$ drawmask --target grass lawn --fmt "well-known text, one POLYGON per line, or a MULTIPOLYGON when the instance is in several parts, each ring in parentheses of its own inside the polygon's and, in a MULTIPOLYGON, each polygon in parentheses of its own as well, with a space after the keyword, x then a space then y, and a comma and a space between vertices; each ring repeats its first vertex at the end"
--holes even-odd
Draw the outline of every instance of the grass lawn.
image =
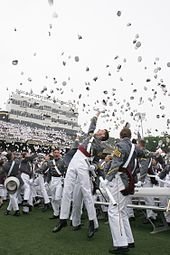
MULTIPOLYGON (((0 255, 102 255, 109 254, 108 249, 112 247, 112 242, 109 227, 101 221, 99 230, 91 240, 88 240, 87 235, 87 222, 85 221, 82 230, 74 232, 70 226, 57 233, 52 233, 51 231, 56 222, 55 220, 49 220, 49 216, 53 213, 50 211, 43 213, 38 208, 34 208, 30 215, 21 215, 21 217, 7 216, 4 215, 5 205, 0 210, 0 255)), ((136 249, 131 249, 128 254, 137 255, 170 255, 170 231, 168 231, 156 234, 149 234, 152 229, 150 225, 143 225, 138 217, 132 224, 133 231, 135 239, 136 249)))

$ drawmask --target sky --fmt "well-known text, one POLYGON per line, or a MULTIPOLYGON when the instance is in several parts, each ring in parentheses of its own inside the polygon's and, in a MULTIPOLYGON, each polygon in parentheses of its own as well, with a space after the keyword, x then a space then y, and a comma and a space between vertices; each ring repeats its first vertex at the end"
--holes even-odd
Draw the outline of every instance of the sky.
POLYGON ((31 88, 34 93, 57 98, 65 101, 70 100, 76 104, 79 114, 79 124, 85 132, 90 119, 98 109, 102 111, 98 123, 98 128, 109 128, 111 136, 118 136, 120 130, 126 122, 130 123, 134 137, 138 131, 142 133, 141 123, 143 128, 143 135, 160 135, 170 131, 166 123, 170 117, 170 52, 169 48, 170 42, 169 26, 170 22, 169 10, 170 6, 169 0, 145 0, 141 1, 131 0, 31 0, 6 0, 0 2, 0 29, 1 33, 0 48, 0 86, 1 90, 0 97, 0 108, 5 110, 7 100, 12 91, 19 89, 30 92, 31 88), (142 122, 138 117, 142 115, 142 122))

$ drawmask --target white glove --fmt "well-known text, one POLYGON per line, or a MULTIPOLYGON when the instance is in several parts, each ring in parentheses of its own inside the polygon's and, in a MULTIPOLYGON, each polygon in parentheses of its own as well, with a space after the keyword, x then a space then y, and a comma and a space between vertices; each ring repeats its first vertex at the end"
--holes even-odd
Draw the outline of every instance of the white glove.
POLYGON ((89 170, 94 178, 98 177, 97 176, 95 172, 95 167, 96 169, 95 165, 90 165, 89 168, 89 170))
POLYGON ((107 179, 100 178, 101 185, 103 188, 107 186, 109 182, 107 179))
POLYGON ((44 185, 46 189, 49 189, 49 185, 46 181, 44 184, 44 185))
POLYGON ((89 169, 92 173, 95 169, 95 166, 94 165, 90 165, 90 169, 89 169))
POLYGON ((155 180, 159 182, 160 181, 160 177, 157 175, 155 175, 155 180))
POLYGON ((142 187, 143 185, 144 184, 140 181, 139 181, 134 185, 137 187, 142 187))
POLYGON ((29 180, 30 185, 33 185, 34 184, 34 180, 32 179, 29 180))

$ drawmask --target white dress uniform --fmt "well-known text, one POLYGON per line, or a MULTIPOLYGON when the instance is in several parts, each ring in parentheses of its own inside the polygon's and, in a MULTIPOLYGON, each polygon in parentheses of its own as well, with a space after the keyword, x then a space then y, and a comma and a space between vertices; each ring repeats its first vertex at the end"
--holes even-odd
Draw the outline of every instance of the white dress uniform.
POLYGON ((55 216, 59 216, 61 201, 63 189, 63 177, 56 177, 52 176, 51 179, 49 186, 51 193, 52 197, 51 198, 51 203, 53 210, 54 217, 55 216))
POLYGON ((85 205, 88 213, 88 216, 89 220, 94 220, 96 217, 96 211, 94 205, 93 197, 92 195, 90 179, 89 174, 89 167, 85 160, 89 160, 89 158, 83 154, 80 150, 78 150, 73 157, 68 167, 66 175, 64 182, 64 188, 62 201, 61 206, 60 219, 67 219, 69 218, 71 199, 72 201, 73 192, 76 180, 78 178, 83 196, 85 205))
POLYGON ((38 175, 35 181, 36 185, 38 185, 40 190, 40 192, 44 200, 45 205, 46 204, 49 204, 50 202, 50 200, 46 189, 45 186, 44 178, 43 174, 39 173, 38 174, 38 175))
POLYGON ((23 188, 22 186, 24 193, 24 200, 28 201, 30 197, 31 193, 30 177, 29 175, 25 173, 21 173, 21 177, 24 183, 23 188))
MULTIPOLYGON (((83 194, 81 190, 81 186, 80 183, 77 177, 76 183, 74 187, 73 196, 72 211, 70 219, 72 220, 72 225, 73 227, 77 227, 77 226, 81 225, 81 219, 83 204, 84 200, 83 199, 83 194)), ((99 226, 97 218, 97 216, 94 220, 94 226, 96 230, 99 226)))
POLYGON ((120 191, 125 189, 125 187, 120 177, 119 173, 118 172, 110 183, 109 181, 109 188, 117 204, 116 206, 113 206, 111 202, 108 209, 108 211, 109 223, 111 231, 113 242, 115 247, 129 246, 127 245, 130 243, 134 243, 134 240, 129 221, 127 213, 126 207, 128 200, 127 201, 128 196, 123 196, 120 191))

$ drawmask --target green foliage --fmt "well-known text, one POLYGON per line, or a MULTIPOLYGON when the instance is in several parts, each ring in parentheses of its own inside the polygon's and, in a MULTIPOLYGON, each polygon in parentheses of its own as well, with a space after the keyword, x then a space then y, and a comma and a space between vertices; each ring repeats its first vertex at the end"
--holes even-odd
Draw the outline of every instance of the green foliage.
POLYGON ((170 136, 166 135, 168 136, 162 136, 164 137, 157 136, 155 137, 151 136, 145 137, 146 144, 146 148, 151 151, 154 151, 159 147, 166 152, 170 152, 170 136))

